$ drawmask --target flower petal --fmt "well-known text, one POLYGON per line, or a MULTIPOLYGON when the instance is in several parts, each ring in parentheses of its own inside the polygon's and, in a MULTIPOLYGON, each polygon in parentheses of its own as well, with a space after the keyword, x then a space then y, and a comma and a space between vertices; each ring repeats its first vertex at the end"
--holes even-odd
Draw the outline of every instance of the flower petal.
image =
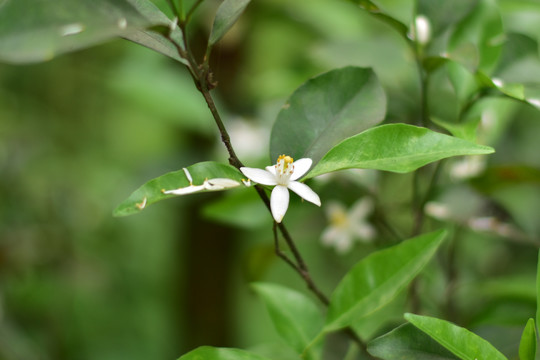
POLYGON ((191 175, 188 169, 187 168, 183 168, 184 173, 190 184, 191 185, 193 184, 193 180, 191 175))
POLYGON ((308 172, 312 164, 312 160, 309 158, 303 158, 296 161, 292 164, 294 167, 294 171, 290 178, 290 180, 296 180, 300 178, 308 172))
POLYGON ((336 218, 346 218, 347 216, 347 210, 343 204, 339 202, 335 201, 330 201, 326 203, 324 208, 326 215, 329 219, 331 221, 336 218))
POLYGON ((350 234, 344 233, 343 232, 339 238, 338 238, 334 244, 334 246, 336 250, 339 254, 344 254, 348 252, 352 249, 353 244, 353 240, 350 234))
POLYGON ((376 235, 376 230, 371 224, 361 221, 363 222, 354 223, 351 225, 351 229, 361 242, 367 243, 374 239, 376 235))
POLYGON ((323 232, 321 235, 321 240, 324 246, 333 246, 336 241, 341 237, 342 231, 342 230, 336 227, 332 226, 328 226, 323 232))
POLYGON ((266 166, 265 169, 269 172, 275 176, 276 176, 276 166, 274 165, 270 165, 272 166, 266 166))
POLYGON ((212 186, 220 187, 225 188, 230 188, 240 186, 240 182, 227 178, 212 178, 214 179, 210 179, 206 182, 212 186))
POLYGON ((239 168, 243 174, 253 181, 260 184, 265 185, 277 185, 277 181, 274 175, 268 171, 260 169, 254 168, 244 167, 239 168))
POLYGON ((274 218, 277 223, 281 223, 282 220, 288 208, 289 202, 289 192, 285 186, 278 185, 274 187, 274 188, 271 194, 270 205, 271 203, 271 211, 274 218))
POLYGON ((355 222, 356 221, 360 221, 366 218, 374 209, 374 203, 371 198, 366 196, 359 200, 354 203, 351 208, 349 212, 349 216, 351 221, 355 222))
POLYGON ((189 186, 172 190, 164 191, 163 190, 163 194, 170 195, 168 194, 179 195, 184 195, 193 193, 201 191, 205 189, 205 185, 199 185, 195 186, 191 185, 193 186, 189 186))
POLYGON ((297 194, 304 199, 308 201, 313 203, 318 206, 321 206, 321 202, 319 196, 308 186, 302 183, 295 181, 290 181, 288 185, 288 188, 297 194))

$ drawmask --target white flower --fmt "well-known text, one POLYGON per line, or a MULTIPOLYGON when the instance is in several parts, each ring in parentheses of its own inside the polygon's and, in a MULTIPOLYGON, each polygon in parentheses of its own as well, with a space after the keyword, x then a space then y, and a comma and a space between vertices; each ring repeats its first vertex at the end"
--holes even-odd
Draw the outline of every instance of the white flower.
POLYGON ((375 237, 376 233, 375 229, 366 219, 368 215, 372 212, 374 205, 372 199, 365 197, 353 204, 348 212, 342 203, 334 202, 327 205, 326 211, 330 224, 323 232, 321 238, 323 244, 327 246, 334 246, 338 253, 345 253, 349 251, 353 244, 354 240, 358 240, 362 242, 369 242, 375 237))
POLYGON ((439 220, 448 220, 452 218, 452 212, 449 206, 443 203, 434 201, 430 201, 425 204, 424 209, 425 213, 439 220))
POLYGON ((282 155, 278 159, 276 165, 266 167, 266 170, 253 168, 244 167, 240 168, 241 172, 250 179, 255 182, 264 185, 275 186, 271 194, 270 202, 272 215, 277 223, 281 222, 288 208, 289 202, 289 197, 288 188, 304 199, 319 206, 321 205, 320 199, 318 195, 306 185, 300 182, 296 181, 301 177, 308 172, 312 164, 312 160, 308 158, 303 158, 294 162, 290 156, 282 155))
POLYGON ((414 19, 414 23, 410 31, 409 36, 412 40, 416 40, 420 45, 426 45, 430 41, 431 35, 431 26, 429 20, 425 15, 419 15, 414 19))

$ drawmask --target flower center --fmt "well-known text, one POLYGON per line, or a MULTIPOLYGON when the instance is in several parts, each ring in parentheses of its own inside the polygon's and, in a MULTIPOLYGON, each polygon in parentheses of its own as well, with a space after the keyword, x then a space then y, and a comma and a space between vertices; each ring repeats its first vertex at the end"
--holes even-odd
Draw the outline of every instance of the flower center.
POLYGON ((347 228, 349 225, 349 220, 348 220, 346 212, 337 209, 331 213, 330 216, 330 223, 334 226, 343 229, 347 228))
POLYGON ((294 171, 293 161, 295 160, 291 157, 286 155, 282 155, 278 157, 277 162, 275 166, 276 170, 276 174, 279 185, 288 185, 290 177, 294 171))

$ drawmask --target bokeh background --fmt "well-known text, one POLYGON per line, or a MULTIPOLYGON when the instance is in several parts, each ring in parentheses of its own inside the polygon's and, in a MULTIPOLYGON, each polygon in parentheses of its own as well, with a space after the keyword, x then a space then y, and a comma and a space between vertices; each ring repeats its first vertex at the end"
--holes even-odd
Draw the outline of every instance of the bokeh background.
MULTIPOLYGON (((205 160, 227 161, 211 116, 185 69, 174 61, 121 39, 92 48, 61 56, 45 63, 25 65, 0 64, 0 360, 45 359, 173 359, 199 345, 250 347, 269 354, 279 342, 264 308, 248 287, 251 281, 273 281, 304 290, 301 280, 273 255, 271 218, 253 193, 233 191, 227 194, 204 194, 161 202, 132 217, 112 218, 112 210, 140 185, 157 176, 205 160)), ((272 123, 288 95, 309 78, 334 68, 350 65, 373 67, 388 96, 388 122, 416 123, 419 112, 416 66, 406 45, 393 30, 345 1, 315 0, 254 0, 238 23, 216 48, 212 63, 219 85, 214 94, 240 158, 251 166, 268 165, 268 141, 272 123)), ((479 331, 509 354, 527 318, 535 315, 535 274, 540 224, 540 148, 540 112, 531 106, 502 98, 482 106, 493 109, 498 129, 486 142, 498 151, 488 159, 488 173, 475 183, 447 180, 444 185, 455 192, 439 194, 442 199, 454 199, 455 213, 471 210, 471 216, 492 215, 518 232, 509 237, 492 227, 480 233, 460 224, 463 219, 451 219, 461 246, 445 248, 438 262, 452 261, 453 276, 436 269, 424 282, 422 301, 426 309, 479 331), (445 292, 441 281, 449 276, 463 286, 445 292)), ((320 234, 328 224, 323 210, 293 199, 287 221, 317 281, 328 294, 351 265, 374 249, 392 244, 392 236, 380 228, 380 236, 372 244, 359 244, 344 256, 321 245, 320 234)), ((380 195, 380 207, 402 231, 410 226, 411 175, 352 173, 311 183, 324 199, 340 199, 346 203, 374 191, 380 195)), ((513 11, 508 0, 500 2, 506 32, 517 32, 523 56, 500 74, 516 81, 539 81, 540 71, 536 42, 538 13, 513 11)), ((195 53, 202 54, 218 1, 205 1, 190 28, 195 53)), ((430 107, 442 117, 454 111, 456 98, 444 73, 434 79, 430 107)), ((410 24, 413 2, 386 1, 391 13, 410 24)), ((385 314, 394 321, 386 322, 386 329, 399 323, 405 304, 401 298, 385 314)), ((455 20, 466 14, 470 7, 456 8, 455 20)), ((440 227, 443 223, 431 218, 427 227, 440 227)), ((372 326, 368 332, 379 333, 384 330, 372 326)), ((164 0, 155 2, 167 13, 164 0)))

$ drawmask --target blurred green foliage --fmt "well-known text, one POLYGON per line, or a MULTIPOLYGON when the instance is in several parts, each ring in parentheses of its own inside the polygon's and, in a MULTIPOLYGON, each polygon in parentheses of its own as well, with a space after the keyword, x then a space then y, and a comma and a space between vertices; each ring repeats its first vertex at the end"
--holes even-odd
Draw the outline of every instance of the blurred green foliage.
MULTIPOLYGON (((112 218, 111 211, 137 187, 156 176, 208 159, 226 161, 208 109, 186 71, 173 60, 119 39, 98 47, 66 55, 40 65, 0 65, 0 359, 172 359, 201 344, 253 348, 266 355, 276 351, 272 344, 280 342, 262 305, 246 285, 253 280, 273 281, 302 290, 304 285, 273 253, 271 221, 260 202, 246 201, 245 193, 209 194, 161 203, 130 218, 112 218)), ((482 99, 470 115, 473 122, 487 113, 496 125, 476 137, 480 143, 495 147, 498 152, 488 157, 487 170, 470 182, 445 177, 434 191, 434 199, 449 204, 453 216, 449 227, 454 241, 446 245, 418 284, 423 308, 475 331, 509 356, 515 356, 524 324, 536 311, 535 274, 540 228, 540 158, 539 154, 540 114, 534 107, 499 96, 482 99), (466 220, 479 215, 494 216, 498 222, 512 225, 513 234, 471 229, 466 220)), ((415 63, 405 43, 393 29, 345 1, 317 0, 254 1, 235 26, 214 49, 212 63, 219 85, 215 92, 226 124, 232 127, 244 120, 251 126, 269 130, 286 98, 305 80, 324 71, 348 65, 373 67, 388 97, 387 122, 416 123, 419 89, 415 63)), ((321 287, 329 294, 351 265, 372 251, 392 244, 395 236, 372 218, 382 232, 376 243, 356 245, 353 251, 343 256, 321 246, 319 238, 327 223, 322 210, 314 207, 297 208, 301 201, 293 197, 286 220, 321 287)), ((322 198, 336 198, 349 205, 357 198, 381 189, 375 211, 384 212, 402 234, 411 228, 410 203, 413 175, 346 172, 342 175, 313 181, 313 186, 322 198)), ((502 23, 509 40, 502 47, 502 58, 493 74, 508 82, 539 82, 537 11, 535 2, 501 0, 502 23)), ((443 66, 433 76, 429 90, 432 116, 454 123, 468 90, 459 70, 443 66)), ((259 149, 247 146, 242 131, 230 134, 241 158, 253 165, 268 165, 267 143, 269 132, 261 130, 255 142, 259 149)), ((200 55, 218 2, 205 1, 189 30, 200 55)), ((459 1, 451 17, 433 17, 434 32, 440 35, 467 14, 474 2, 459 1)), ((370 329, 369 338, 402 323, 402 297, 383 314, 374 314, 375 320, 385 317, 384 329, 370 329)), ((392 15, 410 24, 413 9, 394 1, 380 1, 392 15)), ((419 1, 424 12, 450 2, 419 1)), ((425 228, 438 228, 448 223, 430 217, 425 228)), ((461 161, 453 158, 442 165, 447 169, 461 161)), ((166 12, 165 1, 155 1, 166 12)))

